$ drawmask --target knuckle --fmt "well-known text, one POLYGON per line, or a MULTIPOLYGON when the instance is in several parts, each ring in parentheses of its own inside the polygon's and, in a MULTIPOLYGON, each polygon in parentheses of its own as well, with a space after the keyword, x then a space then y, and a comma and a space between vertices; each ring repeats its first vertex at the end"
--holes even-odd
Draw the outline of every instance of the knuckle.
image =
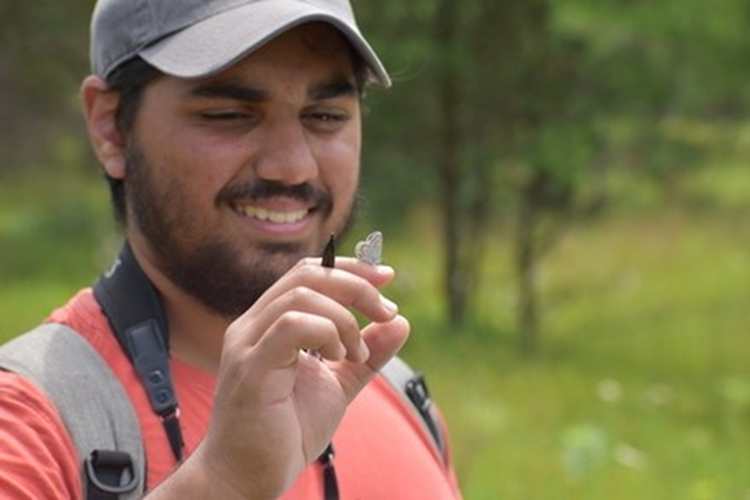
POLYGON ((314 296, 316 293, 312 288, 305 286, 298 286, 288 291, 287 296, 287 300, 289 305, 300 305, 308 303, 312 301, 314 296))
POLYGON ((312 257, 306 257, 301 259, 296 266, 297 268, 297 272, 302 274, 304 276, 314 274, 320 266, 320 260, 312 257))
POLYGON ((365 304, 377 300, 379 296, 379 292, 368 282, 364 279, 360 278, 360 282, 356 288, 355 295, 353 296, 354 304, 365 304))
POLYGON ((342 328, 346 329, 346 331, 353 332, 359 332, 360 327, 358 322, 355 316, 351 314, 347 314, 343 319, 343 323, 342 328))
POLYGON ((301 327, 305 321, 305 316, 302 312, 291 310, 293 311, 287 311, 280 315, 276 322, 277 327, 282 330, 296 329, 301 327))

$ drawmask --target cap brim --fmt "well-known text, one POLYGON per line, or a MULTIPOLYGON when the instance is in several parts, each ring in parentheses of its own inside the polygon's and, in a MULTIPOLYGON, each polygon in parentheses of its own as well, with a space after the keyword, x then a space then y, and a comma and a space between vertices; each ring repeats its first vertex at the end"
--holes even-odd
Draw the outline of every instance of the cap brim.
POLYGON ((356 26, 348 22, 335 13, 298 1, 275 0, 267 2, 255 2, 223 12, 193 25, 148 46, 140 52, 141 57, 166 74, 184 78, 204 77, 220 72, 280 34, 296 26, 313 21, 322 21, 331 24, 343 33, 371 70, 377 82, 384 87, 390 87, 391 80, 383 65, 356 26))

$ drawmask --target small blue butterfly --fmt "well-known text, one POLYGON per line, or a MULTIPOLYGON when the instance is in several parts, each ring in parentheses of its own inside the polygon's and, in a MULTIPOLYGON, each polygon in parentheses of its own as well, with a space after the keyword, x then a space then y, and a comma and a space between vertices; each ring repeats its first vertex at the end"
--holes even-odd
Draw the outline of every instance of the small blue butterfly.
POLYGON ((381 231, 376 231, 369 234, 366 239, 357 243, 355 249, 355 256, 359 259, 372 265, 379 265, 382 261, 382 253, 383 239, 381 231))

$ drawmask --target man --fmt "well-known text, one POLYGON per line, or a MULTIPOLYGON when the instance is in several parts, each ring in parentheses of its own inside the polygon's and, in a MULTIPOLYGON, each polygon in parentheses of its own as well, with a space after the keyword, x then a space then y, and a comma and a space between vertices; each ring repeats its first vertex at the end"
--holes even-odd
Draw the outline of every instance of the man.
MULTIPOLYGON (((347 0, 100 0, 92 19, 92 75, 84 80, 81 93, 91 143, 111 187, 115 208, 127 239, 123 253, 94 289, 81 290, 66 306, 54 312, 48 322, 68 326, 87 341, 115 374, 137 415, 146 457, 147 498, 352 499, 436 499, 460 497, 451 465, 435 450, 402 399, 377 373, 407 340, 409 324, 380 290, 394 278, 392 268, 340 257, 333 267, 322 266, 319 256, 330 236, 343 233, 351 219, 359 176, 362 89, 370 81, 389 87, 389 76, 359 31, 347 0), (168 345, 168 367, 142 373, 140 363, 151 363, 151 351, 140 357, 137 337, 168 345), (145 307, 157 320, 121 327, 120 318, 145 307), (143 324, 164 337, 139 337, 143 324), (176 404, 163 413, 154 409, 173 396, 176 404), (133 279, 139 284, 136 293, 122 288, 133 279), (370 320, 360 329, 355 313, 370 320), (149 383, 169 390, 155 393, 149 383)), ((84 490, 79 453, 69 428, 47 393, 17 372, 0 372, 0 498, 81 498, 84 490)))

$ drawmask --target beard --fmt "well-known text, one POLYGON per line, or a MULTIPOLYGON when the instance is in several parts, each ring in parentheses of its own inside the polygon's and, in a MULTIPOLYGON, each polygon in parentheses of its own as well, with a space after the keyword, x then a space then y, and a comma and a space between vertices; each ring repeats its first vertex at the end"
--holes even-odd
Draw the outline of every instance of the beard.
MULTIPOLYGON (((253 252, 215 231, 189 236, 199 231, 196 222, 201 214, 195 214, 181 182, 172 182, 167 189, 160 189, 153 176, 154 168, 145 157, 137 144, 130 143, 127 150, 127 178, 124 184, 128 210, 128 224, 135 224, 147 240, 159 268, 172 282, 214 312, 229 320, 233 320, 242 314, 285 273, 303 257, 321 254, 329 235, 322 236, 320 241, 292 243, 255 243, 253 252)), ((330 216, 333 202, 328 194, 308 184, 290 186, 274 182, 259 181, 254 184, 230 185, 220 191, 215 199, 215 206, 228 205, 234 199, 260 199, 273 196, 287 196, 311 203, 323 218, 330 216)), ((336 232, 337 237, 343 235, 353 224, 356 200, 355 196, 342 223, 336 232)))

